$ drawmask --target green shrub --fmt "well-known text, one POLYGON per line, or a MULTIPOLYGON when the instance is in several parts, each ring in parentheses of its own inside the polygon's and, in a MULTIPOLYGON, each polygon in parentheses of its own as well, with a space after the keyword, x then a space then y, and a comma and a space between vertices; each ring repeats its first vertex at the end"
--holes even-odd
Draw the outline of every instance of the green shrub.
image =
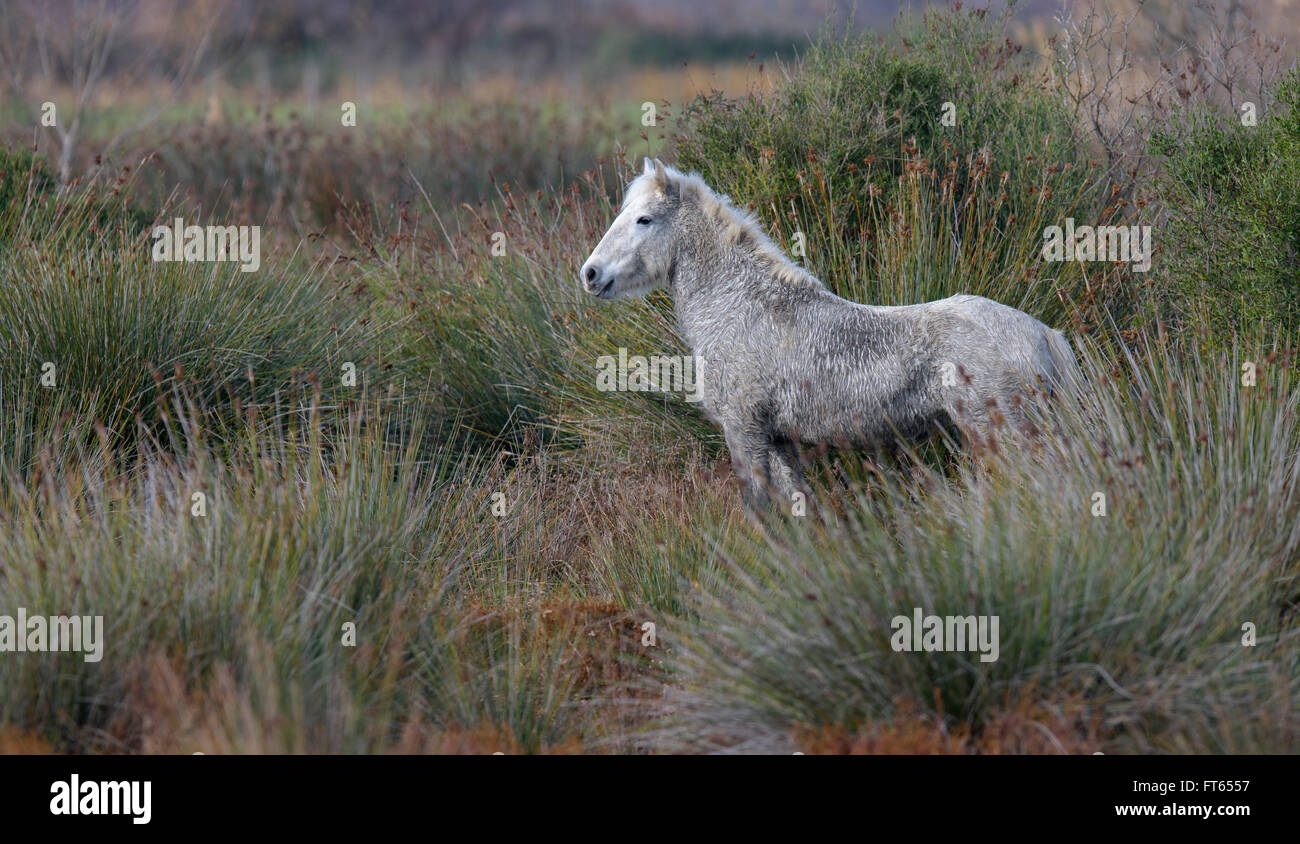
POLYGON ((29 196, 43 199, 57 190, 57 179, 42 160, 29 150, 18 150, 0 149, 0 208, 8 209, 24 203, 29 196))
POLYGON ((1266 336, 1300 326, 1300 70, 1294 70, 1277 86, 1275 103, 1261 107, 1258 125, 1249 126, 1200 106, 1178 113, 1152 135, 1151 148, 1164 157, 1157 192, 1162 199, 1166 218, 1161 237, 1167 245, 1158 264, 1175 321, 1184 330, 1208 330, 1219 334, 1224 344, 1232 332, 1250 332, 1263 328, 1266 336))
MULTIPOLYGON (((933 173, 935 189, 952 202, 927 205, 925 230, 960 242, 980 234, 964 226, 961 212, 994 182, 1002 198, 993 216, 978 223, 992 226, 1018 247, 980 254, 980 266, 988 275, 1003 274, 1002 301, 1019 299, 1023 264, 1038 260, 1042 225, 1095 216, 1094 184, 1077 143, 1071 114, 1036 85, 1028 57, 1001 34, 1000 20, 952 10, 926 13, 915 36, 896 41, 828 36, 814 44, 800 66, 770 94, 727 100, 716 94, 697 99, 686 111, 684 132, 676 140, 677 164, 698 171, 714 188, 756 208, 786 246, 794 227, 806 236, 809 267, 841 295, 854 295, 852 284, 864 284, 883 241, 900 224, 896 216, 909 175, 933 173), (943 126, 940 116, 947 101, 955 106, 956 125, 943 126)), ((899 305, 888 289, 863 291, 870 302, 899 305)), ((966 279, 950 274, 945 281, 950 292, 961 292, 966 279)), ((1071 287, 1083 288, 1078 271, 1067 267, 1071 287)))
POLYGON ((98 185, 60 192, 57 178, 44 161, 29 150, 11 150, 0 147, 0 244, 10 245, 20 236, 45 241, 64 238, 92 239, 100 232, 122 228, 133 235, 142 231, 159 215, 154 211, 131 203, 129 190, 130 174, 128 168, 110 189, 98 185))

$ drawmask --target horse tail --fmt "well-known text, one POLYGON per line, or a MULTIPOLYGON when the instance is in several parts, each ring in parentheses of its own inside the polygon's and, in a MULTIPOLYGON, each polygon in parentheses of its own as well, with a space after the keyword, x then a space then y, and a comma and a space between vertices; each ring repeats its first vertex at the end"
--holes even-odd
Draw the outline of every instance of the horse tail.
POLYGON ((1054 372, 1052 380, 1054 387, 1068 393, 1077 393, 1082 383, 1082 374, 1077 364, 1073 349, 1063 333, 1053 329, 1047 329, 1047 348, 1054 372))

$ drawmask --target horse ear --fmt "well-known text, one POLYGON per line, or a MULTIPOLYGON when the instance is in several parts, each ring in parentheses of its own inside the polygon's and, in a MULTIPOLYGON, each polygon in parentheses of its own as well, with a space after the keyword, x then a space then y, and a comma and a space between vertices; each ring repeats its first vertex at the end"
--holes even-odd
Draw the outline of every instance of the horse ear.
POLYGON ((653 161, 655 183, 657 187, 670 197, 676 194, 677 185, 669 177, 662 161, 657 158, 653 161))

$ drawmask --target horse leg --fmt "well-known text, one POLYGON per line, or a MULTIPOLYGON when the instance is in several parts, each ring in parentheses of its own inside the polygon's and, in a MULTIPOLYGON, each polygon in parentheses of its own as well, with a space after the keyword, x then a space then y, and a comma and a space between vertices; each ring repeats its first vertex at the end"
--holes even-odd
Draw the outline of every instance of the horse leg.
POLYGON ((737 426, 724 425, 723 433, 732 461, 734 472, 742 483, 742 494, 746 507, 752 511, 766 510, 770 504, 769 486, 770 482, 769 463, 771 448, 770 441, 756 433, 737 426))
POLYGON ((770 448, 768 461, 771 474, 771 486, 776 495, 783 503, 783 509, 801 515, 806 514, 808 505, 811 500, 811 492, 805 481, 801 464, 795 444, 788 440, 777 440, 770 448), (797 507, 798 503, 804 506, 797 507))

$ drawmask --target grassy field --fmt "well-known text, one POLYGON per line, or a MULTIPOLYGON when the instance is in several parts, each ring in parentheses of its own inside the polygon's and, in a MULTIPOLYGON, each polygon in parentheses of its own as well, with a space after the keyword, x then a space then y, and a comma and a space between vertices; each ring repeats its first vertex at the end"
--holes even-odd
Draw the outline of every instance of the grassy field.
POLYGON ((825 31, 796 61, 633 75, 599 97, 544 80, 525 93, 492 80, 439 95, 437 108, 380 105, 347 128, 327 104, 315 115, 227 90, 216 113, 199 98, 181 103, 109 160, 94 163, 95 134, 82 140, 84 175, 68 185, 12 118, 0 167, 0 611, 104 616, 103 660, 72 653, 0 654, 0 752, 142 753, 789 753, 1261 753, 1300 752, 1300 377, 1296 373, 1300 246, 1300 76, 1280 74, 1250 127, 1206 92, 1143 113, 1124 136, 1101 133, 1065 93, 1078 80, 1050 73, 1052 49, 1017 46, 997 19, 949 10, 883 39, 825 31), (806 267, 851 300, 896 305, 973 292, 1021 308, 1071 336, 1086 383, 1079 398, 1035 405, 1032 446, 970 453, 931 443, 884 466, 852 452, 824 453, 813 468, 819 516, 746 515, 721 436, 682 395, 600 391, 594 375, 602 354, 687 354, 664 292, 634 303, 598 303, 578 290, 576 270, 615 215, 622 186, 646 152, 665 156, 751 207, 779 245, 804 235, 806 267), (151 226, 180 216, 188 222, 262 226, 261 268, 151 260, 151 226), (1042 260, 1043 229, 1067 219, 1154 227, 1153 268, 1042 260), (891 647, 891 618, 926 613, 999 617, 1001 654, 901 653, 891 647), (644 100, 661 108, 655 127, 640 124, 644 100), (957 105, 956 125, 939 121, 944 101, 957 105))

